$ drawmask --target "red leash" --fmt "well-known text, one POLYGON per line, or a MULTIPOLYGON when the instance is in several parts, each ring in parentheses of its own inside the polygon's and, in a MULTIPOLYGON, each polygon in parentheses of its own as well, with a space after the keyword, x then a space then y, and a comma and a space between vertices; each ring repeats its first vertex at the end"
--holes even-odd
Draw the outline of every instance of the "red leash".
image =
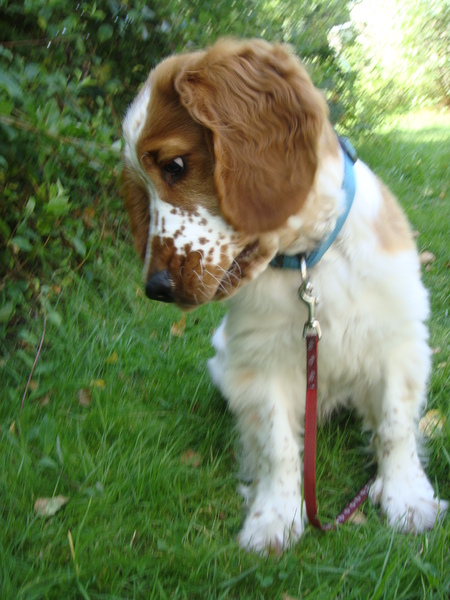
POLYGON ((312 286, 306 277, 306 266, 302 269, 303 283, 299 291, 300 298, 307 304, 309 312, 309 319, 304 328, 304 337, 306 341, 306 399, 304 433, 304 495, 308 520, 313 526, 324 531, 334 530, 337 525, 346 522, 359 508, 368 496, 370 487, 374 480, 374 476, 367 482, 355 497, 336 518, 334 523, 322 525, 317 516, 316 485, 316 443, 317 421, 318 343, 321 336, 320 324, 315 318, 315 306, 317 301, 313 294, 312 286))

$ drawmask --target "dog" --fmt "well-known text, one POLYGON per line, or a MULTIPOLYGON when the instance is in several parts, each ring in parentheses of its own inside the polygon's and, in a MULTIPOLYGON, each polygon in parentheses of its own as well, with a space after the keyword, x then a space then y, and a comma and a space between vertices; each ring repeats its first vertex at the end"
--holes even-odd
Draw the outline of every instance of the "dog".
POLYGON ((146 296, 152 299, 174 303, 186 311, 211 301, 228 300, 228 313, 212 339, 217 354, 208 362, 211 375, 236 417, 242 444, 242 474, 251 482, 245 490, 248 511, 238 539, 242 547, 259 552, 280 551, 298 541, 307 523, 301 489, 305 405, 306 365, 303 329, 309 314, 297 291, 307 278, 319 300, 315 313, 322 332, 318 362, 318 413, 323 418, 342 405, 355 408, 365 429, 372 431, 378 472, 369 492, 372 501, 379 504, 390 525, 401 531, 421 532, 432 527, 449 505, 437 498, 420 462, 417 422, 426 402, 426 389, 431 363, 426 322, 429 312, 428 295, 421 281, 419 258, 409 224, 394 196, 360 159, 350 166, 355 187, 352 205, 346 208, 346 193, 343 187, 346 155, 329 121, 327 103, 290 47, 258 40, 244 41, 225 39, 202 51, 170 56, 154 68, 124 117, 123 187, 136 249, 143 263, 146 296), (307 269, 278 267, 279 258, 310 257, 330 236, 332 240, 319 260, 307 269), (347 209, 348 215, 338 232, 336 226, 347 209))

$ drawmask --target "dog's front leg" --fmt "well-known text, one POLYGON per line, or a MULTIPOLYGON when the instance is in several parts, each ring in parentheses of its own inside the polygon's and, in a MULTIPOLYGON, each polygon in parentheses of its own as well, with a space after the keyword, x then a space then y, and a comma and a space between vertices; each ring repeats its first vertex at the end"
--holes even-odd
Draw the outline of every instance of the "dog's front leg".
MULTIPOLYGON (((392 367, 387 369, 386 382, 382 400, 377 402, 375 435, 374 439, 378 462, 378 475, 369 495, 373 502, 381 504, 382 511, 386 514, 389 524, 405 532, 422 532, 433 527, 437 518, 445 513, 448 507, 448 502, 437 498, 420 462, 415 421, 425 393, 426 379, 427 372, 419 360, 414 360, 414 345, 411 341, 387 362, 392 367), (403 372, 399 367, 404 366, 403 372)), ((426 357, 426 347, 422 352, 426 357)))
POLYGON ((231 409, 236 413, 243 447, 243 467, 253 482, 246 495, 249 503, 247 518, 239 535, 240 545, 247 549, 258 551, 271 551, 280 552, 297 541, 303 532, 305 513, 302 506, 301 489, 300 438, 291 397, 282 378, 276 378, 248 371, 235 375, 233 389, 228 388, 227 393, 231 409))

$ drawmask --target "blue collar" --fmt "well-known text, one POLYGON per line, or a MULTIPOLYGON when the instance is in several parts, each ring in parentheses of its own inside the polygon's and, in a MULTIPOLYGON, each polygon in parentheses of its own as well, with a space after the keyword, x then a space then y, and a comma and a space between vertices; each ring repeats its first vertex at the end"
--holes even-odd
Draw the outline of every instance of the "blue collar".
MULTIPOLYGON (((306 255, 306 267, 310 268, 317 264, 336 239, 342 228, 347 218, 353 203, 356 187, 353 166, 357 159, 356 152, 349 140, 345 137, 339 137, 339 142, 343 151, 344 157, 344 178, 342 188, 345 192, 345 207, 343 212, 339 215, 334 229, 319 245, 314 251, 306 255)), ((303 254, 298 254, 293 256, 283 255, 277 255, 270 263, 271 266, 285 269, 299 269, 303 254)))

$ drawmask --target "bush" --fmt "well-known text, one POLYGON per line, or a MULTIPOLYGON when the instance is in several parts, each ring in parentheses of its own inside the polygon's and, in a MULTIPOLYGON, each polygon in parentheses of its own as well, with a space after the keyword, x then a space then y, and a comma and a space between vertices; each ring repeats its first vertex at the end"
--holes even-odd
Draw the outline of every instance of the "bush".
MULTIPOLYGON (((39 292, 43 281, 50 282, 58 289, 70 269, 88 267, 95 259, 101 238, 112 229, 112 223, 119 210, 120 124, 124 110, 151 65, 168 51, 167 38, 158 26, 156 13, 148 2, 136 2, 125 10, 119 2, 90 4, 85 2, 71 3, 72 8, 67 12, 67 3, 60 0, 30 0, 9 2, 2 0, 0 4, 1 57, 0 72, 0 187, 3 200, 0 209, 0 253, 1 299, 0 322, 4 324, 27 308, 30 298, 39 292)), ((48 284, 43 297, 48 293, 48 284)))

